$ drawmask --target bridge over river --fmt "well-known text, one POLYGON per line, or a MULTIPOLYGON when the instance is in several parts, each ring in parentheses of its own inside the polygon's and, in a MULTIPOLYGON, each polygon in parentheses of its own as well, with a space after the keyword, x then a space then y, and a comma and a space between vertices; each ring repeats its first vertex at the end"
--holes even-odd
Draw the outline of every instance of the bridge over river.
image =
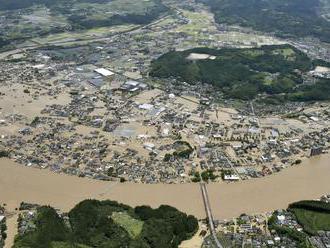
POLYGON ((207 187, 206 189, 206 184, 202 182, 200 184, 202 195, 203 201, 205 208, 206 213, 209 226, 213 239, 217 247, 218 248, 223 248, 223 247, 217 237, 215 228, 214 223, 210 202, 208 196, 207 187))

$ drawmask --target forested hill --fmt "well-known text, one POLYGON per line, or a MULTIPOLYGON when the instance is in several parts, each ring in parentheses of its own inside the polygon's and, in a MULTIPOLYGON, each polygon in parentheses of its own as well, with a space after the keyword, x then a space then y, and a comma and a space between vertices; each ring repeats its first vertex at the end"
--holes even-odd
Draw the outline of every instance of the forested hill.
POLYGON ((69 212, 67 217, 59 216, 53 208, 45 206, 38 209, 34 218, 24 225, 30 226, 30 230, 17 236, 13 248, 83 248, 102 247, 121 248, 125 247, 130 248, 176 248, 182 241, 190 238, 198 230, 198 222, 196 218, 185 214, 170 206, 163 205, 156 209, 152 209, 147 206, 142 206, 134 208, 112 201, 87 200, 80 203, 69 212))
MULTIPOLYGON (((306 54, 289 45, 279 45, 277 46, 262 46, 261 48, 239 49, 222 49, 218 50, 206 48, 197 48, 180 52, 173 51, 165 54, 156 60, 152 62, 151 67, 150 75, 154 77, 165 78, 173 77, 181 81, 192 83, 200 82, 211 84, 217 87, 229 97, 244 99, 251 99, 255 97, 260 93, 266 93, 270 95, 274 95, 284 93, 296 94, 296 86, 303 84, 303 74, 313 69, 315 62, 310 60, 306 54)), ((328 87, 330 85, 323 82, 322 86, 328 87)), ((300 94, 301 99, 296 100, 307 100, 300 94)), ((308 91, 305 86, 300 88, 308 91)))
POLYGON ((197 0, 210 6, 211 10, 215 15, 217 23, 236 24, 265 32, 274 32, 276 35, 284 37, 295 37, 314 36, 325 42, 330 42, 330 22, 322 17, 324 5, 327 1, 317 0, 197 0))

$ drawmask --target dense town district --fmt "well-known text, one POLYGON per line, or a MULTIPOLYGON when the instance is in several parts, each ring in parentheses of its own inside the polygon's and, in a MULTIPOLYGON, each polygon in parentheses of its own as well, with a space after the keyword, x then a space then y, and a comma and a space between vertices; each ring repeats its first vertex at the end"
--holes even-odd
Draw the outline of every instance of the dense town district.
MULTIPOLYGON (((134 80, 93 65, 80 66, 54 61, 46 54, 30 54, 29 58, 34 57, 37 62, 3 63, 1 77, 2 83, 0 103, 2 107, 0 124, 1 138, 1 155, 9 157, 23 165, 41 168, 47 168, 55 172, 62 172, 79 176, 105 180, 120 180, 148 183, 174 183, 198 181, 200 172, 204 180, 212 179, 237 180, 269 175, 290 166, 300 164, 302 159, 327 152, 329 148, 329 131, 330 109, 328 104, 324 103, 284 105, 271 110, 269 106, 263 111, 252 102, 238 108, 232 107, 230 102, 222 104, 217 102, 205 92, 199 92, 197 87, 192 90, 185 88, 169 87, 162 90, 141 80, 134 80), (95 81, 104 83, 101 87, 95 86, 95 81)), ((204 86, 202 91, 208 91, 204 86)))
MULTIPOLYGON (((91 41, 80 44, 74 42, 58 46, 50 42, 31 48, 23 48, 0 54, 0 107, 0 155, 11 159, 25 166, 47 169, 55 172, 103 180, 127 181, 139 183, 179 183, 222 180, 235 181, 266 176, 291 166, 297 166, 306 158, 328 152, 330 139, 330 105, 326 102, 286 102, 281 105, 269 105, 254 101, 231 100, 224 97, 210 85, 190 84, 172 79, 160 79, 148 77, 149 62, 172 49, 186 49, 199 46, 224 47, 252 47, 268 44, 290 43, 315 58, 329 59, 329 49, 322 48, 322 43, 312 42, 308 39, 296 41, 282 40, 245 30, 233 31, 219 28, 205 7, 196 4, 196 9, 200 8, 200 14, 181 9, 178 2, 176 12, 144 27, 130 31, 116 33, 102 41, 91 41), (232 36, 225 42, 213 37, 232 36)), ((329 77, 329 68, 319 66, 310 76, 329 77)))

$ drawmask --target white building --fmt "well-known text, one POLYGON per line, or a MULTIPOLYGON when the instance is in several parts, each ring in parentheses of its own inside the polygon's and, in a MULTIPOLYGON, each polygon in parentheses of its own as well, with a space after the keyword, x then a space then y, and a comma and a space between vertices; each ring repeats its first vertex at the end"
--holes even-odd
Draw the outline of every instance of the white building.
POLYGON ((227 181, 239 181, 239 179, 240 179, 238 175, 224 175, 224 180, 227 181))
POLYGON ((111 71, 103 68, 98 68, 94 70, 95 72, 105 77, 109 77, 114 75, 115 74, 111 71))

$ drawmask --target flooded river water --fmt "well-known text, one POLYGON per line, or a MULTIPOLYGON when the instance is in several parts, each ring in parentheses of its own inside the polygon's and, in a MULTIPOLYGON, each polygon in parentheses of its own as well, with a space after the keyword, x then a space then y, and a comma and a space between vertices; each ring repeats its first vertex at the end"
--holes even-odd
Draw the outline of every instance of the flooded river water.
MULTIPOLYGON (((182 184, 170 185, 158 184, 154 185, 105 182, 52 173, 44 170, 29 168, 18 165, 8 159, 0 159, 0 202, 7 204, 9 208, 14 209, 22 201, 44 204, 48 204, 66 211, 73 207, 76 203, 86 198, 109 199, 116 200, 133 206, 146 204, 156 207, 162 204, 168 204, 176 207, 181 210, 199 217, 205 217, 199 185, 195 184, 182 184)), ((208 188, 211 205, 215 219, 231 218, 244 213, 258 213, 280 208, 286 208, 289 203, 303 199, 313 199, 330 192, 330 154, 305 160, 301 165, 289 168, 277 174, 268 177, 235 183, 217 183, 209 184, 208 188)))
MULTIPOLYGON (((141 205, 149 205, 156 207, 162 204, 172 205, 183 211, 201 218, 205 216, 199 184, 181 184, 171 185, 157 184, 153 185, 105 182, 52 173, 48 171, 21 166, 7 159, 0 159, 0 203, 6 203, 9 211, 13 211, 22 201, 33 203, 48 204, 67 212, 77 203, 82 200, 91 198, 116 200, 132 206, 141 205)), ((289 203, 304 199, 314 199, 330 192, 330 154, 305 160, 301 165, 289 168, 277 174, 268 177, 235 183, 215 183, 207 185, 213 213, 215 219, 227 219, 238 216, 242 213, 260 213, 282 208, 286 208, 289 203)), ((11 247, 17 230, 16 223, 17 214, 8 220, 8 237, 5 248, 11 247)))

